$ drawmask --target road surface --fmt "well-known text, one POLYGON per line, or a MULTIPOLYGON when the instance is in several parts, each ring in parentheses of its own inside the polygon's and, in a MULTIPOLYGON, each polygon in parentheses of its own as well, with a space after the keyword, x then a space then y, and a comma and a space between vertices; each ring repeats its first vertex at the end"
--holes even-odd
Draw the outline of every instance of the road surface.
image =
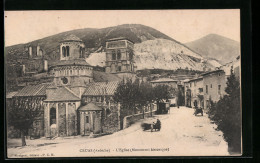
POLYGON ((221 131, 215 131, 216 125, 211 123, 206 114, 203 116, 194 116, 193 114, 194 110, 186 107, 181 107, 178 109, 175 107, 171 109, 170 114, 162 115, 157 115, 153 118, 138 121, 127 129, 117 132, 113 134, 96 138, 91 138, 78 136, 73 138, 60 138, 53 140, 31 140, 26 147, 8 148, 8 156, 11 157, 76 157, 115 156, 214 156, 220 156, 229 155, 227 143, 223 139, 221 131), (155 122, 158 117, 161 121, 162 127, 160 132, 142 131, 140 126, 141 122, 155 122), (42 145, 36 144, 42 141, 42 145))

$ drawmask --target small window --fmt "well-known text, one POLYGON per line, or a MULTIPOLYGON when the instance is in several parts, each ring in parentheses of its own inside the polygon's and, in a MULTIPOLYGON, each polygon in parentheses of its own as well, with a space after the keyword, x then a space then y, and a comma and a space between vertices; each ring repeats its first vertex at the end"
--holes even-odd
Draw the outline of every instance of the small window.
POLYGON ((218 85, 218 93, 220 96, 221 92, 221 85, 218 85))
POLYGON ((208 94, 208 85, 206 85, 206 94, 208 94))
POLYGON ((120 73, 121 69, 121 66, 118 66, 118 70, 120 73))
POLYGON ((119 49, 117 52, 117 60, 120 60, 121 58, 121 51, 119 49))
POLYGON ((112 51, 112 60, 116 60, 116 55, 115 51, 112 51))
POLYGON ((132 50, 129 54, 129 60, 132 60, 133 58, 133 54, 132 50))
POLYGON ((218 73, 218 76, 220 76, 220 73, 218 73))
POLYGON ((63 57, 66 57, 66 48, 64 47, 62 47, 62 51, 63 57))
POLYGON ((50 111, 50 125, 55 124, 56 124, 56 109, 55 108, 51 108, 50 111))
POLYGON ((110 115, 111 113, 111 111, 108 107, 106 110, 106 116, 110 115))
POLYGON ((66 54, 67 57, 70 56, 70 51, 69 46, 66 46, 66 48, 67 56, 66 54))
POLYGON ((88 123, 89 123, 89 116, 86 116, 86 118, 85 122, 88 123))
POLYGON ((212 89, 212 85, 211 83, 211 87, 212 89))

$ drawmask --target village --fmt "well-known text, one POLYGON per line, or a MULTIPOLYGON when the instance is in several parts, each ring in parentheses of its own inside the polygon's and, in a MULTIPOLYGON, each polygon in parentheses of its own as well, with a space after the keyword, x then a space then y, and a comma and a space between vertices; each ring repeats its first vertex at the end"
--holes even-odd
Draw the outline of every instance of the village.
MULTIPOLYGON (((105 54, 106 61, 104 67, 94 67, 85 60, 85 45, 81 39, 74 35, 70 35, 60 41, 60 45, 57 49, 59 53, 49 60, 44 57, 46 52, 40 45, 24 47, 28 57, 24 59, 29 61, 20 67, 23 78, 20 88, 16 91, 7 92, 6 103, 7 112, 15 108, 24 108, 28 110, 36 110, 41 113, 35 116, 28 132, 21 132, 12 125, 8 125, 8 153, 12 157, 28 157, 27 153, 36 148, 35 154, 52 153, 56 156, 66 157, 70 155, 76 147, 80 149, 90 148, 101 149, 103 144, 126 144, 124 148, 149 148, 149 144, 156 148, 162 148, 166 146, 176 154, 181 154, 181 150, 175 149, 178 143, 186 143, 194 139, 197 143, 185 146, 195 155, 200 154, 195 152, 197 144, 209 155, 215 154, 217 147, 223 146, 224 151, 217 151, 222 155, 227 155, 227 145, 220 131, 215 131, 216 126, 210 122, 207 116, 211 101, 218 102, 225 94, 226 83, 232 68, 236 77, 239 78, 239 66, 231 64, 228 68, 218 67, 214 69, 204 69, 191 75, 168 75, 153 74, 140 76, 135 61, 134 42, 125 37, 114 38, 106 40, 105 54), (146 86, 153 98, 146 97, 143 104, 137 106, 137 102, 131 100, 128 96, 124 96, 122 89, 129 83, 137 82, 140 89, 142 84, 146 86), (141 123, 151 124, 160 118, 162 128, 160 132, 145 132, 141 127, 141 123), (139 145, 129 146, 125 142, 135 139, 140 136, 139 145), (16 140, 24 136, 24 147, 18 147, 22 143, 16 140), (150 142, 157 134, 157 145, 150 142), (65 153, 61 152, 64 147, 69 150, 65 153), (175 142, 167 146, 167 140, 175 142), (208 132, 200 132, 201 127, 208 132), (202 110, 194 115, 197 109, 202 110), (104 142, 97 145, 96 141, 104 142), (32 72, 32 67, 38 72, 32 72), (157 89, 157 93, 152 91, 157 89)), ((102 153, 102 155, 116 155, 116 147, 114 153, 102 153)), ((80 157, 88 154, 77 150, 80 157)), ((140 92, 132 95, 133 99, 139 96, 140 92)), ((159 149, 154 155, 162 155, 159 149)), ((129 87, 129 91, 133 91, 134 87, 129 87)), ((163 155, 170 155, 164 151, 163 155)))

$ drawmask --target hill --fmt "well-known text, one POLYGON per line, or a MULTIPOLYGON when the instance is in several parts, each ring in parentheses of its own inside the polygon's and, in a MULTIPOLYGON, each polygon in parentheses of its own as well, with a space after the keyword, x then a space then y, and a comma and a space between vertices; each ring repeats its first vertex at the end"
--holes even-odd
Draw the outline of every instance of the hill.
POLYGON ((93 52, 97 50, 101 47, 104 47, 106 40, 117 37, 125 37, 131 40, 136 43, 139 43, 143 41, 157 38, 161 38, 170 40, 174 40, 173 39, 157 30, 150 27, 138 24, 126 24, 122 25, 99 29, 88 28, 82 29, 73 30, 61 33, 47 37, 37 40, 25 44, 21 44, 7 47, 6 46, 5 53, 9 58, 13 55, 13 58, 22 57, 26 57, 27 53, 25 47, 30 46, 28 45, 35 46, 40 45, 42 49, 44 49, 46 54, 49 56, 54 54, 58 52, 59 42, 67 36, 72 34, 80 38, 84 43, 87 49, 87 53, 93 52))
POLYGON ((224 64, 230 62, 235 58, 240 55, 240 43, 231 39, 215 34, 210 34, 206 36, 194 41, 186 43, 184 44, 196 52, 200 54, 205 58, 211 58, 216 59, 222 64, 224 64))
MULTIPOLYGON (((204 66, 212 69, 216 67, 209 62, 204 62, 203 57, 184 46, 180 42, 164 39, 156 39, 144 41, 140 43, 136 43, 134 47, 135 56, 135 60, 137 68, 137 70, 148 69, 154 69, 175 70, 180 69, 197 70, 202 71, 204 66)), ((85 60, 89 63, 94 66, 104 66, 106 57, 104 52, 97 52, 89 54, 91 55, 85 60)))
POLYGON ((59 45, 61 40, 70 35, 74 35, 80 38, 86 46, 85 56, 90 64, 101 66, 105 64, 104 60, 105 60, 104 52, 105 42, 108 39, 118 37, 125 37, 133 41, 135 45, 136 62, 138 69, 143 69, 147 68, 152 69, 168 69, 172 70, 179 69, 184 69, 203 70, 203 67, 212 68, 216 67, 212 63, 205 61, 201 55, 195 52, 183 44, 164 34, 157 30, 150 27, 138 24, 126 24, 117 26, 99 29, 88 28, 69 31, 61 33, 30 42, 29 43, 10 46, 5 48, 5 54, 8 64, 8 65, 20 63, 26 65, 26 71, 33 71, 31 72, 39 71, 40 68, 33 68, 42 63, 41 58, 35 59, 28 59, 28 46, 36 47, 38 44, 44 52, 43 57, 44 59, 48 60, 50 65, 59 59, 59 45), (33 61, 34 66, 29 66, 33 61), (97 63, 101 61, 103 63, 97 63))

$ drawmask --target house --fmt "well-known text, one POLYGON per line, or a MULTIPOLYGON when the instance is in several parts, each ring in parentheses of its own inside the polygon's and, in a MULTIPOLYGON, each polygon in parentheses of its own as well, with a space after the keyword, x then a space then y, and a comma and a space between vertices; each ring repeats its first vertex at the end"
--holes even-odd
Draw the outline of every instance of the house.
POLYGON ((196 105, 203 108, 204 107, 203 100, 203 78, 200 76, 195 78, 187 80, 184 81, 185 102, 185 106, 190 107, 195 107, 195 105, 196 105))
POLYGON ((204 98, 204 108, 207 109, 209 108, 210 102, 209 104, 210 99, 215 102, 216 102, 225 94, 226 82, 225 72, 222 70, 217 70, 213 71, 202 74, 203 78, 203 82, 204 98))
POLYGON ((175 90, 177 90, 180 86, 178 81, 176 80, 175 80, 168 78, 159 78, 159 79, 152 81, 151 82, 153 87, 157 86, 158 85, 165 85, 169 86, 169 90, 171 95, 170 94, 171 98, 171 99, 175 99, 176 101, 175 94, 175 90))
POLYGON ((225 94, 226 81, 225 72, 222 70, 216 70, 204 73, 197 77, 192 79, 183 80, 185 92, 185 106, 190 107, 195 107, 195 105, 202 108, 207 109, 209 108, 209 103, 210 99, 215 102, 219 100, 221 96, 225 94))
POLYGON ((177 89, 178 87, 178 81, 176 80, 174 80, 170 78, 159 78, 159 79, 151 81, 152 85, 152 86, 163 85, 167 85, 171 87, 172 88, 173 88, 177 89))

